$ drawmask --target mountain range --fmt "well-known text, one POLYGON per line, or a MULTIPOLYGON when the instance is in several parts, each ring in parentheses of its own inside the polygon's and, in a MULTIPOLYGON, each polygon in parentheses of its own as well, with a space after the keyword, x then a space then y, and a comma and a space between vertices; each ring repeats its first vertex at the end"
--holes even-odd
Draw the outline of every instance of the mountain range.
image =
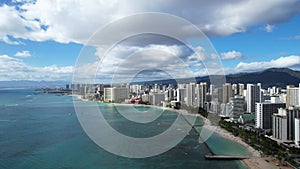
MULTIPOLYGON (((294 70, 287 68, 270 68, 265 70, 256 72, 248 72, 233 74, 229 74, 225 76, 227 84, 228 83, 241 83, 245 84, 250 83, 261 83, 262 87, 265 88, 275 86, 279 87, 286 88, 287 85, 293 85, 298 86, 300 82, 300 71, 294 70)), ((175 84, 176 82, 177 81, 179 83, 183 82, 188 83, 193 80, 189 78, 184 78, 186 79, 179 79, 173 80, 175 79, 161 80, 149 82, 145 82, 143 83, 171 84, 175 84)), ((204 76, 202 77, 198 77, 194 78, 198 84, 200 82, 205 82, 210 85, 210 77, 213 77, 211 76, 204 76)), ((223 76, 217 75, 213 75, 215 79, 222 78, 223 78, 223 76)))
POLYGON ((250 73, 245 73, 231 74, 226 76, 226 81, 230 83, 236 83, 241 82, 245 84, 248 83, 261 83, 263 88, 264 87, 270 87, 272 86, 285 87, 288 85, 293 85, 298 86, 300 82, 300 71, 298 71, 286 68, 271 68, 263 71, 250 73))
MULTIPOLYGON (((263 88, 275 86, 284 88, 288 85, 293 85, 298 86, 300 82, 300 71, 294 70, 287 68, 272 68, 261 71, 255 72, 249 72, 233 74, 226 75, 226 83, 241 83, 245 84, 250 83, 261 83, 263 88)), ((63 87, 67 84, 69 84, 72 82, 62 81, 37 81, 21 80, 19 81, 0 81, 0 88, 15 88, 24 87, 28 88, 28 87, 32 88, 43 87, 63 87)), ((153 83, 162 84, 174 84, 177 82, 173 79, 167 79, 165 80, 158 80, 154 81, 138 82, 145 84, 155 84, 153 83)), ((203 77, 195 77, 197 83, 201 82, 205 82, 210 84, 209 76, 205 76, 203 77)), ((192 79, 176 79, 178 83, 184 82, 185 83, 189 83, 192 79)), ((214 75, 216 77, 220 77, 222 76, 214 75)))
POLYGON ((18 80, 14 81, 0 81, 0 88, 39 88, 43 87, 44 88, 48 87, 51 88, 61 87, 65 87, 66 84, 70 84, 70 82, 64 81, 40 81, 22 80, 18 80))

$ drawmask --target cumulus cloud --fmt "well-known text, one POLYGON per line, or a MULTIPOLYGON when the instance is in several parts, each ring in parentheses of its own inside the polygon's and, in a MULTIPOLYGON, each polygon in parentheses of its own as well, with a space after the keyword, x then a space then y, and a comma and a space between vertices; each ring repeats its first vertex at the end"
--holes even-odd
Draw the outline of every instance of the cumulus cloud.
MULTIPOLYGON (((17 6, 4 5, 0 6, 0 40, 6 43, 17 45, 22 43, 22 39, 26 39, 34 41, 44 41, 51 40, 62 43, 68 43, 73 42, 82 44, 86 43, 91 35, 100 28, 114 20, 130 15, 142 12, 160 12, 167 13, 182 17, 199 27, 207 36, 227 36, 236 33, 244 32, 254 25, 266 25, 265 30, 272 31, 275 25, 279 23, 285 22, 300 12, 300 1, 296 0, 268 0, 263 2, 259 0, 255 0, 235 1, 231 0, 217 1, 206 0, 202 1, 194 0, 187 2, 179 0, 164 0, 145 1, 135 0, 125 1, 121 0, 107 1, 78 0, 74 1, 67 1, 37 0, 34 2, 28 1, 17 2, 17 6)), ((83 65, 82 74, 85 75, 84 71, 97 68, 105 75, 113 72, 117 68, 124 74, 136 72, 136 70, 154 67, 162 67, 168 70, 174 71, 176 75, 184 77, 186 75, 179 65, 179 60, 174 59, 173 55, 181 59, 189 66, 195 68, 199 68, 197 74, 204 74, 203 67, 211 67, 208 65, 198 64, 201 62, 210 62, 209 57, 219 58, 211 51, 207 51, 203 52, 204 47, 195 47, 194 50, 198 50, 200 54, 197 56, 186 48, 182 48, 179 44, 171 45, 168 40, 149 41, 150 38, 143 38, 135 43, 130 43, 114 48, 107 59, 103 60, 104 66, 99 68, 97 63, 93 62, 83 65), (140 57, 137 57, 129 62, 124 61, 124 55, 136 54, 139 53, 140 57)), ((46 67, 33 67, 26 64, 20 60, 3 55, 0 60, 7 60, 11 68, 4 69, 5 62, 1 63, 0 70, 15 78, 41 79, 52 79, 66 77, 71 74, 72 67, 59 67, 54 65, 46 67)), ((115 34, 109 33, 97 43, 105 43, 108 38, 114 39, 118 35, 123 33, 122 31, 134 32, 138 26, 141 28, 150 26, 157 27, 167 32, 175 25, 163 26, 159 23, 152 25, 145 18, 140 18, 142 24, 131 26, 129 22, 119 28, 121 31, 115 31, 115 34)), ((242 62, 237 65, 236 69, 243 70, 251 70, 252 65, 256 69, 264 67, 272 67, 277 64, 281 67, 285 66, 274 61, 267 62, 260 62, 246 63, 242 62)), ((241 52, 232 50, 221 54, 222 60, 237 59, 244 58, 241 52)), ((178 29, 188 33, 182 35, 186 39, 195 36, 194 32, 190 32, 188 27, 181 27, 178 29)), ((96 55, 103 55, 103 48, 96 45, 96 55)), ((210 65, 217 67, 216 62, 214 62, 210 65)), ((288 66, 296 66, 289 62, 288 66)), ((7 77, 3 74, 2 78, 7 77)))
POLYGON ((37 21, 26 19, 22 17, 20 11, 16 10, 16 8, 11 6, 5 5, 1 6, 0 7, 0 19, 1 17, 0 26, 0 36, 1 40, 9 44, 17 45, 22 43, 14 40, 13 39, 17 38, 30 39, 34 39, 30 34, 34 32, 39 32, 40 30, 39 24, 37 21))
POLYGON ((17 52, 15 55, 15 56, 20 57, 24 57, 24 58, 32 56, 31 55, 29 51, 23 51, 21 52, 17 52))
POLYGON ((267 24, 265 27, 265 31, 268 32, 272 32, 275 27, 276 26, 267 24))
POLYGON ((55 65, 53 65, 42 67, 33 67, 28 65, 21 60, 16 58, 11 57, 7 55, 0 55, 0 81, 11 80, 39 80, 37 81, 44 80, 48 81, 61 80, 71 80, 73 67, 71 66, 59 67, 55 65))
POLYGON ((254 71, 261 70, 274 67, 286 67, 291 68, 300 69, 300 56, 290 55, 292 56, 281 57, 277 59, 274 59, 270 61, 254 62, 248 63, 240 62, 235 68, 235 70, 239 72, 242 71, 254 71))
MULTIPOLYGON (((191 70, 189 70, 189 61, 188 57, 194 52, 185 46, 179 45, 153 45, 142 46, 134 46, 118 45, 113 48, 106 56, 101 58, 101 63, 97 66, 92 62, 83 64, 83 66, 79 67, 76 71, 78 74, 77 78, 87 78, 85 77, 94 78, 95 76, 95 70, 96 72, 96 78, 99 80, 112 80, 120 82, 130 82, 134 78, 138 76, 141 80, 166 79, 166 75, 172 75, 173 78, 185 77, 189 72, 191 77, 191 70), (165 74, 161 73, 165 71, 165 74)), ((98 55, 103 52, 101 48, 98 48, 95 54, 98 55)))
MULTIPOLYGON (((7 35, 16 38, 29 39, 35 41, 40 41, 53 40, 57 42, 66 43, 72 42, 81 43, 85 43, 93 33, 104 25, 116 19, 141 12, 160 12, 173 14, 184 18, 196 25, 205 33, 210 36, 224 36, 247 31, 251 26, 261 24, 268 24, 273 25, 286 21, 295 15, 300 12, 300 2, 296 0, 276 0, 278 1, 268 0, 263 2, 259 0, 245 1, 239 1, 225 0, 221 2, 208 0, 202 1, 195 0, 187 2, 178 0, 178 1, 169 0, 161 1, 160 0, 148 1, 133 0, 127 1, 120 0, 110 1, 94 1, 90 0, 66 1, 38 0, 33 3, 26 1, 17 7, 5 5, 0 6, 0 38, 4 41, 10 43, 11 41, 7 35)), ((161 28, 165 30, 170 28, 161 28)))
POLYGON ((13 45, 17 45, 24 44, 22 42, 18 41, 11 40, 8 36, 4 36, 1 38, 0 39, 2 39, 2 41, 8 44, 13 45))
MULTIPOLYGON (((139 81, 152 80, 166 79, 170 77, 177 79, 180 78, 193 77, 201 75, 205 75, 215 73, 211 71, 216 69, 219 73, 222 67, 219 65, 210 66, 210 64, 219 63, 215 55, 211 56, 211 53, 207 53, 205 49, 199 46, 192 48, 182 45, 163 45, 151 44, 153 45, 141 46, 134 46, 118 45, 111 49, 105 57, 102 56, 103 52, 102 48, 98 48, 95 53, 95 55, 99 55, 100 61, 98 60, 89 61, 88 59, 79 60, 79 66, 76 67, 75 74, 75 81, 80 82, 87 82, 90 78, 90 82, 95 80, 100 83, 108 83, 112 80, 117 81, 117 83, 128 83, 133 79, 137 80, 137 76, 139 81), (197 56, 194 52, 194 50, 200 53, 197 56), (209 63, 205 62, 209 61, 209 63)), ((95 50, 91 48, 86 48, 91 50, 84 51, 83 56, 87 56, 84 54, 95 50)))
POLYGON ((231 51, 221 53, 221 59, 224 60, 229 60, 240 59, 244 58, 243 54, 242 53, 238 51, 233 50, 231 51))

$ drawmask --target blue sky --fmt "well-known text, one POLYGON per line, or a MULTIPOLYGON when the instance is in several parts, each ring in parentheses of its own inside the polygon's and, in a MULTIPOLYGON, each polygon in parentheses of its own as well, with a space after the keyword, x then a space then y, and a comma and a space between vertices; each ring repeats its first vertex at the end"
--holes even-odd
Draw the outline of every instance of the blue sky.
MULTIPOLYGON (((257 71, 272 67, 287 67, 300 71, 300 0, 282 0, 262 2, 258 0, 246 1, 238 1, 226 0, 221 2, 215 1, 191 1, 187 2, 179 1, 158 1, 146 2, 134 1, 56 1, 46 0, 28 1, 16 0, 14 1, 5 1, 0 4, 0 81, 5 80, 71 80, 74 67, 84 45, 98 29, 111 22, 130 15, 145 12, 159 12, 166 13, 181 17, 194 24, 207 35, 220 58, 226 74, 231 73, 257 71)), ((114 61, 113 65, 119 64, 121 55, 128 52, 158 49, 181 55, 186 55, 185 60, 188 64, 201 65, 195 63, 195 59, 191 62, 193 56, 178 44, 172 45, 164 43, 158 43, 154 40, 143 46, 139 45, 125 44, 114 50, 112 54, 108 57, 107 65, 111 65, 108 61, 114 61)), ((197 76, 205 75, 202 69, 194 70, 197 76)), ((159 63, 160 59, 167 56, 163 55, 153 59, 159 63)), ((95 47, 94 51, 101 50, 95 47)), ((134 61, 139 64, 138 60, 134 61)))
MULTIPOLYGON (((297 15, 286 22, 275 25, 271 32, 266 32, 264 24, 256 25, 250 28, 248 32, 239 33, 224 37, 218 38, 210 38, 210 39, 216 48, 219 53, 228 51, 229 50, 236 50, 242 52, 246 57, 245 62, 262 61, 267 61, 278 58, 282 56, 295 55, 299 55, 300 53, 299 49, 300 43, 300 39, 295 38, 300 32, 300 15, 297 15)), ((239 62, 239 60, 236 60, 235 63, 239 62)), ((231 65, 234 66, 234 64, 231 65)))

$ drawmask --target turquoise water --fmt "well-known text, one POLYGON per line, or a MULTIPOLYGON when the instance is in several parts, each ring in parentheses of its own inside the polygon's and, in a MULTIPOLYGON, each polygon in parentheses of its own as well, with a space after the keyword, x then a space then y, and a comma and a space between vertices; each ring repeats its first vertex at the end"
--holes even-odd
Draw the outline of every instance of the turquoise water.
POLYGON ((255 119, 255 114, 245 114, 241 117, 243 117, 245 121, 249 121, 255 119))
MULTIPOLYGON (((45 95, 32 90, 24 89, 0 89, 0 169, 7 169, 95 169, 136 168, 203 168, 207 169, 212 168, 246 168, 239 160, 231 161, 205 160, 204 156, 209 152, 203 144, 199 144, 197 136, 192 131, 182 142, 172 149, 158 156, 141 159, 134 159, 117 156, 105 151, 90 140, 81 127, 78 121, 72 102, 72 97, 67 96, 45 95)), ((170 111, 166 111, 154 122, 146 125, 136 124, 127 120, 118 114, 113 107, 103 104, 101 108, 105 117, 113 128, 127 135, 137 137, 147 137, 155 135, 162 132, 171 125, 176 117, 176 113, 170 111), (140 132, 145 130, 149 132, 140 132), (161 125, 157 126, 158 122, 161 125)), ((222 138, 217 135, 213 135, 207 142, 214 152, 218 154, 247 154, 245 148, 235 143, 222 138)), ((147 108, 137 107, 142 113, 147 108)))
POLYGON ((224 138, 216 134, 213 134, 206 142, 213 152, 219 155, 228 155, 245 156, 250 156, 250 154, 245 147, 241 145, 224 138))

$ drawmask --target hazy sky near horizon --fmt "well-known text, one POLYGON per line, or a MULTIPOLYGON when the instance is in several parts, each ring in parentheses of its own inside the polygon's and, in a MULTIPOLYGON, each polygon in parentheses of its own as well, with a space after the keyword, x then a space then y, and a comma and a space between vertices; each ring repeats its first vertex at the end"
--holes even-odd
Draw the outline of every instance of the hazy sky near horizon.
MULTIPOLYGON (((139 0, 77 0, 73 1, 59 0, 13 0, 0 2, 0 81, 7 80, 71 80, 74 66, 82 49, 91 36, 100 28, 118 19, 131 15, 146 12, 155 12, 166 13, 181 17, 195 25, 208 37, 222 62, 226 74, 240 72, 260 70, 273 67, 287 67, 300 71, 300 0, 226 0, 222 1, 214 0, 194 0, 190 1, 166 0, 143 1, 139 0)), ((189 65, 193 65, 192 69, 197 76, 205 75, 202 69, 197 69, 197 65, 201 66, 201 60, 195 58, 191 51, 183 48, 181 44, 171 44, 167 41, 160 41, 160 43, 150 43, 144 46, 135 44, 122 45, 114 49, 111 61, 117 62, 122 55, 133 51, 154 50, 159 50, 182 56, 189 65)), ((152 55, 147 54, 147 58, 158 61, 163 58, 169 58, 167 54, 160 55, 156 53, 152 55)), ((145 58, 135 60, 135 65, 145 63, 145 58)), ((166 69, 177 69, 172 65, 166 69)), ((114 72, 111 69, 108 73, 114 72)), ((200 49, 195 46, 195 50, 200 49)), ((123 73, 127 71, 122 69, 123 73)), ((150 76, 154 73, 146 75, 150 76)))

